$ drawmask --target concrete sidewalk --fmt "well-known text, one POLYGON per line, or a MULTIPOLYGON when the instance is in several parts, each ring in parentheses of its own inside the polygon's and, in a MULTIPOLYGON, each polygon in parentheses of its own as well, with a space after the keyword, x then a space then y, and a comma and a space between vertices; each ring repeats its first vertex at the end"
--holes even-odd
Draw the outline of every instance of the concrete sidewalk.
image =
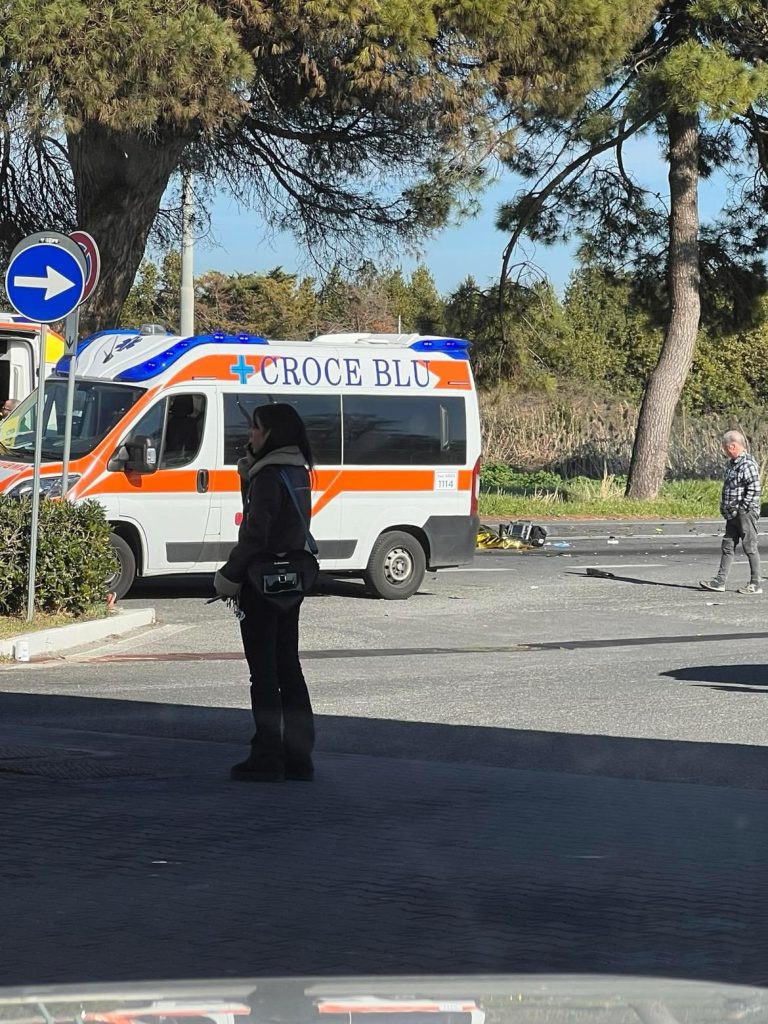
MULTIPOLYGON (((243 744, 130 734, 130 725, 99 728, 86 712, 87 731, 5 722, 0 727, 0 891, 5 925, 0 984, 12 984, 220 976, 534 972, 605 973, 680 976, 756 984, 768 982, 768 793, 757 790, 513 768, 414 756, 373 756, 325 751, 321 726, 316 782, 259 785, 230 783, 227 768, 244 754, 243 744)), ((248 713, 231 711, 235 739, 247 733, 248 713)), ((185 710, 162 705, 157 716, 181 715, 185 710)))

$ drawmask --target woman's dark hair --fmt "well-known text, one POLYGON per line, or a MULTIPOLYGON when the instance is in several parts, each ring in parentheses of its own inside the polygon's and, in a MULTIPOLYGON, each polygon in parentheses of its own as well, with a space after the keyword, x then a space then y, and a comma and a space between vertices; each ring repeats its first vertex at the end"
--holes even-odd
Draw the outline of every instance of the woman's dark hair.
POLYGON ((257 422, 270 433, 258 455, 263 456, 276 449, 289 446, 295 446, 299 448, 310 470, 314 468, 314 460, 304 421, 293 406, 283 403, 275 403, 257 407, 253 413, 254 426, 257 422))

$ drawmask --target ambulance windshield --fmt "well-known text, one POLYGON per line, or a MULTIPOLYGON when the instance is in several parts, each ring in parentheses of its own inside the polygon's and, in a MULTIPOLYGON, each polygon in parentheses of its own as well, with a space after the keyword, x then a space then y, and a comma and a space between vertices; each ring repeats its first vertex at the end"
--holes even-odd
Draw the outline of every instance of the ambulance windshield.
MULTIPOLYGON (((72 424, 71 457, 75 459, 89 454, 144 393, 144 389, 105 381, 80 380, 75 384, 72 424)), ((34 459, 37 409, 37 393, 33 391, 0 425, 0 457, 30 461, 34 459)), ((62 458, 64 446, 67 380, 49 380, 45 384, 42 453, 44 459, 57 460, 62 458)))

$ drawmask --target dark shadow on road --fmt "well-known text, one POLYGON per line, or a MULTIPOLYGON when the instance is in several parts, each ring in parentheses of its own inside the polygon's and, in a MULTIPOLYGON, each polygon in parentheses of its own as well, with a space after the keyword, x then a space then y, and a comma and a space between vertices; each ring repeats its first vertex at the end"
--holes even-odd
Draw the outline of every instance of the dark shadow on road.
POLYGON ((183 574, 142 578, 138 579, 123 601, 137 599, 141 600, 179 598, 209 598, 213 593, 213 573, 207 574, 183 574))
MULTIPOLYGON (((125 600, 138 600, 142 601, 179 598, 184 599, 194 598, 207 599, 213 595, 213 574, 177 574, 179 575, 154 577, 137 580, 125 600)), ((336 596, 377 600, 376 596, 369 593, 361 580, 334 577, 326 573, 321 573, 315 588, 307 597, 336 596)), ((423 589, 420 594, 427 593, 423 589)))
POLYGON ((683 977, 756 984, 766 979, 768 898, 768 797, 745 789, 768 787, 768 757, 756 747, 537 732, 401 721, 318 716, 317 782, 266 786, 229 783, 228 767, 243 751, 252 728, 246 710, 37 694, 0 693, 0 900, 11 929, 0 960, 0 984, 16 985, 209 977, 491 974, 506 972, 683 977), (81 762, 90 748, 102 768, 114 750, 144 774, 94 778, 67 775, 66 751, 81 762), (736 788, 650 785, 637 779, 718 783, 736 788), (47 771, 17 772, 23 758, 39 761, 47 771))
MULTIPOLYGON (((677 584, 646 579, 642 579, 620 576, 613 573, 603 573, 599 576, 595 576, 594 579, 600 579, 606 582, 620 582, 641 585, 691 590, 702 593, 706 593, 701 588, 695 585, 685 584, 677 584)), ((579 576, 581 578, 593 578, 589 573, 572 570, 563 574, 579 576)))
MULTIPOLYGON (((757 746, 523 730, 358 717, 317 715, 318 748, 321 752, 424 761, 593 775, 628 779, 730 786, 749 789, 768 789, 768 752, 757 746)), ((61 728, 151 737, 247 744, 252 731, 250 711, 235 708, 181 705, 127 700, 0 692, 0 726, 61 728)))
POLYGON ((725 664, 723 665, 691 666, 675 669, 660 674, 663 676, 700 685, 706 685, 713 689, 730 692, 768 693, 768 665, 752 664, 739 665, 725 664))

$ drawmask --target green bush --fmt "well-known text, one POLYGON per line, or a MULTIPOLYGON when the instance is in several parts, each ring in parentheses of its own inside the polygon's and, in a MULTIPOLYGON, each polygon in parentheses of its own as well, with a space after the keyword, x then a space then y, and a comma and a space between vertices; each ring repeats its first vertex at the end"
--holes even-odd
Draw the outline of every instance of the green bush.
MULTIPOLYGON (((110 529, 105 520, 102 507, 96 502, 91 501, 76 505, 65 501, 42 500, 40 506, 36 572, 35 610, 79 615, 91 606, 106 600, 106 578, 115 567, 114 556, 109 544, 110 529)), ((32 508, 31 498, 15 499, 0 497, 0 615, 20 615, 26 607, 28 583, 32 508)))
POLYGON ((481 487, 483 491, 524 496, 533 495, 539 492, 552 492, 562 488, 564 482, 561 476, 552 472, 541 470, 533 472, 527 472, 514 469, 502 461, 490 461, 481 465, 481 487))

